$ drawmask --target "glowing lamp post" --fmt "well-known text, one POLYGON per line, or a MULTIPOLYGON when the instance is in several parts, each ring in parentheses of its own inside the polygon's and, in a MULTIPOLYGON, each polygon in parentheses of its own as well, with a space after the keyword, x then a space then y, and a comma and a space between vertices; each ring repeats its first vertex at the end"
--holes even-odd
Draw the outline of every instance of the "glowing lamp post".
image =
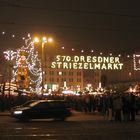
POLYGON ((44 47, 46 43, 52 43, 53 41, 53 39, 52 38, 42 37, 42 39, 41 39, 37 37, 34 38, 34 43, 38 43, 41 42, 42 51, 41 52, 41 62, 42 76, 42 92, 43 94, 44 86, 44 82, 43 78, 44 80, 43 75, 43 71, 44 69, 43 68, 45 59, 44 61, 44 47))

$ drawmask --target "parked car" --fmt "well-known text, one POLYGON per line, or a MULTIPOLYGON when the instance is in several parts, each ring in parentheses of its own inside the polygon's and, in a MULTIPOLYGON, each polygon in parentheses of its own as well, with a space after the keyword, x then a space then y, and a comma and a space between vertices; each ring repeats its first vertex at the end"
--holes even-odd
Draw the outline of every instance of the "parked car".
POLYGON ((70 109, 66 101, 62 100, 37 100, 39 101, 35 101, 30 103, 24 104, 24 106, 14 107, 11 111, 11 116, 19 120, 26 121, 33 119, 40 119, 51 118, 63 120, 63 121, 68 117, 72 115, 71 108, 70 109))

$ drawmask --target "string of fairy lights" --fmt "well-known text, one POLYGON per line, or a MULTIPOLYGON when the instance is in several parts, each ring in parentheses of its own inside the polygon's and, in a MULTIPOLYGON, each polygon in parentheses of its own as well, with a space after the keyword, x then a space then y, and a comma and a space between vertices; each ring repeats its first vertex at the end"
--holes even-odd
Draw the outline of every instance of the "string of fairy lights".
POLYGON ((140 70, 140 67, 137 66, 138 64, 140 66, 140 55, 134 54, 133 57, 134 69, 134 70, 138 71, 136 70, 140 70))
MULTIPOLYGON (((87 50, 81 48, 81 50, 75 48, 71 48, 70 50, 73 52, 79 51, 77 52, 80 53, 78 52, 83 53, 87 53, 85 52, 89 53, 95 53, 99 55, 104 55, 104 53, 102 52, 98 52, 97 50, 95 51, 94 49, 88 50, 88 52, 87 51, 87 50)), ((8 38, 14 38, 19 37, 17 38, 21 39, 25 40, 25 37, 14 34, 4 31, 2 31, 1 34, 1 36, 6 36, 8 38)), ((69 49, 67 48, 65 46, 61 46, 57 48, 63 50, 69 49)), ((127 54, 127 56, 126 54, 125 57, 130 58, 131 57, 133 57, 133 54, 129 55, 131 54, 127 54)), ((120 54, 118 54, 118 57, 122 57, 123 56, 124 58, 124 56, 124 55, 120 54)), ((110 53, 107 55, 112 56, 113 56, 113 53, 110 53)), ((30 33, 27 33, 25 36, 27 36, 27 34, 29 35, 30 33)))
MULTIPOLYGON (((1 36, 6 36, 8 38, 16 38, 17 37, 22 39, 25 40, 25 37, 21 36, 11 33, 5 31, 1 31, 1 36)), ((133 55, 127 54, 125 57, 129 58, 133 57, 134 60, 136 58, 134 56, 138 54, 133 54, 135 55, 131 54, 133 55)), ((92 49, 88 51, 90 52, 88 53, 94 53, 96 52, 92 49)), ((63 50, 67 48, 63 46, 60 46, 60 50, 61 49, 63 50)), ((71 48, 72 53, 73 52, 77 50, 75 48, 71 48)), ((120 54, 118 54, 118 57, 122 57, 123 56, 124 57, 124 55, 120 54)), ((80 52, 83 53, 85 52, 84 49, 81 49, 80 52)), ((99 55, 103 55, 103 53, 101 52, 99 52, 99 55)), ((136 63, 134 63, 134 70, 136 66, 136 63)), ((112 54, 114 53, 109 53, 110 56, 114 55, 112 54)), ((28 32, 27 34, 30 36, 28 32)), ((79 49, 78 52, 79 54, 79 49)))

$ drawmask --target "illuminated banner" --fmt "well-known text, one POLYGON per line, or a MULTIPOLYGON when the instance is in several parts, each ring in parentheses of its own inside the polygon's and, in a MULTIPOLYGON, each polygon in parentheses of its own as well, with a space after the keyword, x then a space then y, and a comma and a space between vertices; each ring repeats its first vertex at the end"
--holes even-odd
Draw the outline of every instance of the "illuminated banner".
POLYGON ((119 57, 107 56, 109 57, 95 56, 69 56, 61 55, 57 55, 54 62, 51 63, 51 68, 66 69, 93 69, 97 70, 95 69, 101 70, 99 69, 103 70, 101 69, 110 70, 121 70, 123 67, 123 63, 120 62, 120 58, 119 57))
POLYGON ((133 56, 134 66, 134 70, 140 70, 140 55, 138 55, 134 54, 133 56))

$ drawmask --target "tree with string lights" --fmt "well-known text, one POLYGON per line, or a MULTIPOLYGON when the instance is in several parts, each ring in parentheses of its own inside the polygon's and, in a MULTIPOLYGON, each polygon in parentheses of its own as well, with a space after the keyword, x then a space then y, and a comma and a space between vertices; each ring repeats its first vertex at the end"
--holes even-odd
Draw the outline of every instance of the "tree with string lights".
MULTIPOLYGON (((24 89, 28 90, 32 92, 39 93, 41 90, 41 85, 40 87, 42 80, 42 76, 41 63, 39 59, 38 58, 38 53, 35 49, 34 47, 34 43, 29 35, 27 39, 25 39, 25 45, 16 51, 14 54, 14 56, 16 52, 16 56, 15 59, 13 63, 14 63, 13 70, 13 74, 12 83, 16 83, 18 85, 19 89, 23 90, 24 89)), ((8 56, 8 55, 9 54, 5 55, 8 56)))

